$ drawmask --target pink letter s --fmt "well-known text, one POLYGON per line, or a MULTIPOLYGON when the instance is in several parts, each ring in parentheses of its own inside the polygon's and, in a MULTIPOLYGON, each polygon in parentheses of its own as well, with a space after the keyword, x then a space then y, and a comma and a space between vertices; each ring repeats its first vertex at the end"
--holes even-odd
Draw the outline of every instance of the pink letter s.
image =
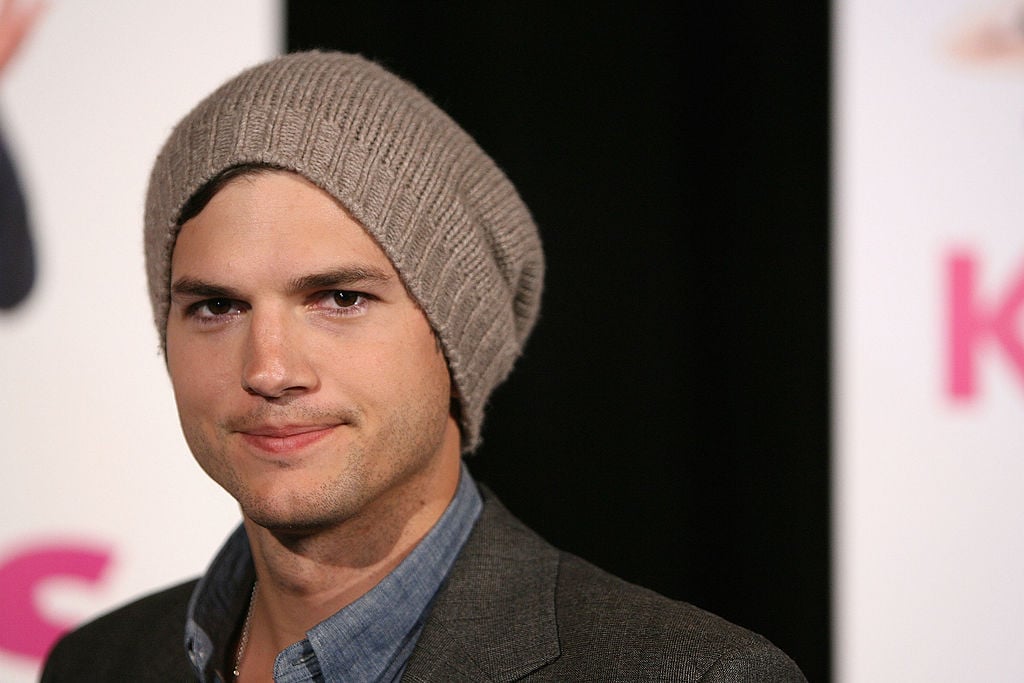
POLYGON ((49 621, 39 608, 36 595, 38 584, 53 577, 72 577, 91 584, 97 583, 111 559, 111 553, 74 545, 51 545, 28 548, 6 558, 0 558, 0 601, 3 617, 0 621, 0 649, 32 658, 42 659, 59 637, 74 625, 49 621))

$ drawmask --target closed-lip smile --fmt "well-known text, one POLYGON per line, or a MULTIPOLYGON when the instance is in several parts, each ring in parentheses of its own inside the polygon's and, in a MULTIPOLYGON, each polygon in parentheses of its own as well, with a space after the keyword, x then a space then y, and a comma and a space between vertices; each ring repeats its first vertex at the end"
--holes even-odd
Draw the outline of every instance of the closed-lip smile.
POLYGON ((290 425, 265 425, 238 430, 245 442, 258 449, 269 453, 282 454, 300 450, 316 442, 330 434, 337 424, 294 424, 290 425))

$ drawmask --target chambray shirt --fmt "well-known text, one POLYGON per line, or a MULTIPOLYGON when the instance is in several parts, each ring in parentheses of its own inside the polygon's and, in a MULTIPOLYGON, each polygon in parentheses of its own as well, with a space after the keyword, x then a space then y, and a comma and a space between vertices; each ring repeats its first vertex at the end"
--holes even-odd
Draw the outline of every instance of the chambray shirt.
MULTIPOLYGON (((410 554, 372 590, 308 631, 305 639, 279 652, 274 665, 274 679, 279 683, 306 681, 398 681, 421 632, 432 601, 465 542, 483 506, 476 485, 463 464, 458 490, 444 514, 410 554)), ((200 682, 222 681, 227 678, 221 669, 227 660, 227 649, 247 607, 254 579, 251 552, 244 529, 241 525, 228 539, 193 592, 188 609, 185 638, 187 652, 200 682)))

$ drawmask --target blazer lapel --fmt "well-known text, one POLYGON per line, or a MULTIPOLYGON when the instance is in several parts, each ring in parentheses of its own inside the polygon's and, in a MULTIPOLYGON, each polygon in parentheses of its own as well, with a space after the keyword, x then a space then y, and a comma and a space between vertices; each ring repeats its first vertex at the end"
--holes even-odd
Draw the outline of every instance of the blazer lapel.
POLYGON ((481 486, 484 503, 480 518, 438 595, 403 676, 402 681, 510 681, 519 679, 559 656, 555 604, 555 587, 558 565, 558 552, 510 514, 490 492, 481 486))

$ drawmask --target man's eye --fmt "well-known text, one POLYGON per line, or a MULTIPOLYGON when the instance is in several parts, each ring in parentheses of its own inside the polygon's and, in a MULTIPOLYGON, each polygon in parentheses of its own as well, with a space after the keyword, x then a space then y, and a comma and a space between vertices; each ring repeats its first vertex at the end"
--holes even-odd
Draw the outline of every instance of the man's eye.
POLYGON ((205 303, 206 310, 212 315, 225 315, 231 312, 234 306, 233 301, 226 299, 213 299, 205 303))
POLYGON ((189 307, 188 311, 191 316, 200 320, 211 320, 230 315, 239 311, 239 303, 235 300, 224 298, 216 298, 200 301, 195 303, 189 307))
POLYGON ((339 290, 334 292, 333 293, 333 301, 336 306, 340 308, 350 308, 360 303, 361 295, 355 292, 339 290))

